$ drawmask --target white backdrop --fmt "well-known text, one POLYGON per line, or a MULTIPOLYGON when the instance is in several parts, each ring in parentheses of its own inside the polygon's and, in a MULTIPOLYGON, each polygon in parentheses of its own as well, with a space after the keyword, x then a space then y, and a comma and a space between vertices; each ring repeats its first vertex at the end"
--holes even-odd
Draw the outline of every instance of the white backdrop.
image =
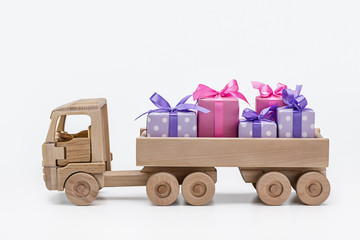
MULTIPOLYGON (((0 67, 1 129, 0 192, 1 239, 17 239, 28 237, 39 239, 145 239, 236 239, 271 239, 360 238, 357 230, 360 199, 357 170, 360 166, 359 151, 359 114, 356 107, 359 92, 360 62, 359 1, 342 0, 213 1, 10 1, 0 1, 0 67), (114 155, 113 170, 135 169, 135 140, 141 127, 145 125, 145 118, 134 122, 135 117, 153 107, 148 99, 155 90, 175 105, 182 96, 193 92, 199 82, 220 89, 232 78, 238 79, 240 88, 254 108, 254 99, 258 92, 251 87, 250 80, 267 82, 273 86, 278 82, 286 83, 290 88, 303 83, 303 93, 316 113, 316 124, 331 141, 329 177, 332 188, 331 196, 323 205, 314 207, 301 205, 294 192, 284 205, 276 207, 265 206, 258 199, 253 186, 244 183, 236 168, 219 168, 215 197, 207 207, 193 207, 186 204, 181 196, 174 205, 167 207, 156 207, 147 199, 144 187, 103 189, 92 206, 80 207, 70 204, 63 192, 49 192, 42 181, 41 144, 45 141, 51 110, 67 102, 82 98, 107 97, 109 109, 111 150, 114 155)), ((241 108, 247 107, 242 101, 241 108)))

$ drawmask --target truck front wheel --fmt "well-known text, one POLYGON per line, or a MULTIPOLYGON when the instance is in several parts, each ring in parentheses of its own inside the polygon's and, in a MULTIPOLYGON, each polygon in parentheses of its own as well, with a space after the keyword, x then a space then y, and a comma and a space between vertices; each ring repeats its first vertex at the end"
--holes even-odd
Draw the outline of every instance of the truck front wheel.
POLYGON ((99 191, 99 186, 96 180, 92 175, 85 173, 75 173, 68 178, 65 184, 65 191, 66 195, 71 202, 77 205, 88 205, 93 202, 96 198, 99 191))

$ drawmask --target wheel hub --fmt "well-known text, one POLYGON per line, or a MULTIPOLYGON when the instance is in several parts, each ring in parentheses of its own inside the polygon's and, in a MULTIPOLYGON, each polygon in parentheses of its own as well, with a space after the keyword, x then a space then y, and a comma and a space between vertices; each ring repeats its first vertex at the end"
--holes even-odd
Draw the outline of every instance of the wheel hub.
POLYGON ((322 191, 322 185, 318 182, 317 181, 315 182, 310 183, 308 187, 306 189, 307 194, 312 197, 316 197, 320 195, 322 191))
POLYGON ((283 187, 281 183, 276 181, 277 182, 274 182, 270 184, 269 185, 267 189, 267 194, 270 196, 276 198, 274 197, 278 197, 282 194, 283 190, 283 187))
POLYGON ((191 192, 192 195, 199 198, 200 197, 204 196, 207 190, 207 188, 205 184, 203 182, 198 181, 194 183, 193 183, 190 188, 191 192))
POLYGON ((171 192, 171 188, 169 184, 165 182, 162 182, 158 183, 155 187, 155 192, 157 196, 161 198, 165 198, 169 196, 171 192))
POLYGON ((90 191, 90 187, 88 183, 84 181, 80 181, 74 184, 74 193, 79 197, 85 197, 89 195, 90 191))

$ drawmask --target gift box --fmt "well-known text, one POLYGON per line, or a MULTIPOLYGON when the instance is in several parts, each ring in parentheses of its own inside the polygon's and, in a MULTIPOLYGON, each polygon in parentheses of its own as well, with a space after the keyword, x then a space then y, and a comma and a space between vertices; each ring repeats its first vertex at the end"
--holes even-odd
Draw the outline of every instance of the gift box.
POLYGON ((198 105, 209 110, 209 113, 198 112, 198 137, 237 137, 237 133, 239 118, 239 106, 238 99, 241 99, 247 102, 246 97, 237 90, 239 90, 238 85, 236 80, 232 80, 219 92, 202 84, 199 85, 193 94, 194 100, 198 100, 198 105))
POLYGON ((238 130, 238 138, 277 138, 277 126, 274 120, 276 110, 277 106, 276 105, 271 107, 264 109, 259 115, 253 110, 246 108, 244 110, 242 116, 245 118, 240 120, 238 130))
POLYGON ((152 112, 147 115, 147 137, 197 137, 197 119, 196 112, 178 112, 176 116, 176 122, 172 123, 175 129, 173 131, 177 133, 173 135, 170 134, 171 130, 170 129, 170 118, 172 117, 169 112, 152 112))
POLYGON ((253 87, 253 88, 258 89, 260 93, 260 95, 256 97, 255 102, 255 106, 257 114, 260 114, 262 110, 277 104, 278 108, 286 105, 283 101, 282 96, 282 91, 287 88, 287 86, 283 84, 279 83, 277 84, 277 88, 273 91, 271 87, 269 85, 259 82, 253 81, 251 82, 253 87))
POLYGON ((147 137, 197 137, 197 114, 194 110, 204 113, 208 113, 210 111, 206 109, 194 104, 187 104, 186 102, 192 95, 185 96, 173 109, 170 105, 163 97, 156 93, 154 93, 150 98, 153 104, 159 108, 157 109, 151 110, 140 115, 137 119, 146 114, 147 114, 147 137))
POLYGON ((315 113, 312 109, 306 108, 307 102, 306 98, 300 94, 302 86, 298 85, 296 88, 295 92, 289 89, 284 89, 282 95, 283 99, 287 106, 277 109, 278 136, 280 138, 315 138, 315 113))

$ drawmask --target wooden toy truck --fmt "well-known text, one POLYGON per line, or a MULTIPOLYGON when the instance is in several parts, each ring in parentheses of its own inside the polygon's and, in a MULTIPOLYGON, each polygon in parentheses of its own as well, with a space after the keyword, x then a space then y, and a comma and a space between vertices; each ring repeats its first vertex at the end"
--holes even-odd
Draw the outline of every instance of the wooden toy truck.
POLYGON ((87 205, 96 199, 99 190, 104 187, 137 186, 146 186, 147 195, 152 202, 158 205, 169 205, 177 199, 179 192, 180 184, 183 197, 191 205, 205 205, 214 197, 217 174, 215 167, 238 167, 245 182, 253 184, 261 200, 267 205, 280 205, 288 199, 292 186, 303 203, 310 205, 318 205, 326 200, 330 192, 330 185, 325 175, 329 159, 329 140, 321 136, 319 129, 316 129, 316 138, 291 139, 231 138, 150 138, 146 137, 146 129, 141 129, 140 136, 136 140, 136 166, 143 166, 142 170, 122 171, 111 171, 111 164, 112 156, 109 146, 109 135, 107 105, 106 99, 83 99, 56 108, 51 115, 51 121, 46 140, 42 147, 44 180, 49 190, 64 190, 70 201, 78 205, 87 205), (91 124, 88 129, 74 134, 70 134, 64 131, 67 115, 88 115, 91 119, 91 124))

